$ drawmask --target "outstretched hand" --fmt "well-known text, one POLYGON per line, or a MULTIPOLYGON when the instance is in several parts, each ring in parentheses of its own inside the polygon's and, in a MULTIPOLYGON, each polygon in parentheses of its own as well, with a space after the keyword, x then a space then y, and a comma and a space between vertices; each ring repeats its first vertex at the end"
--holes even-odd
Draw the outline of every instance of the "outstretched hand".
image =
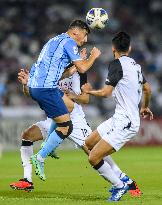
POLYGON ((87 84, 84 84, 81 88, 84 93, 87 93, 92 90, 92 87, 90 83, 85 83, 87 84))
POLYGON ((141 117, 145 119, 145 118, 149 117, 150 120, 154 119, 153 118, 153 114, 149 108, 148 107, 146 108, 141 108, 140 113, 141 117))

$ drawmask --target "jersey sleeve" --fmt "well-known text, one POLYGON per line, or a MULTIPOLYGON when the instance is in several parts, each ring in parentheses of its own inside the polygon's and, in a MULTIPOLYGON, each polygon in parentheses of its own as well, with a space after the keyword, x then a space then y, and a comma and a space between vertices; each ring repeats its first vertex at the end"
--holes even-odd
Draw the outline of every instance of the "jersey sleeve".
POLYGON ((34 75, 35 69, 36 69, 34 64, 33 64, 30 70, 29 74, 29 78, 30 78, 34 75))
POLYGON ((29 74, 28 81, 27 85, 30 87, 30 83, 31 79, 33 76, 35 72, 35 68, 36 69, 34 64, 33 64, 30 70, 29 74))
POLYGON ((79 73, 80 77, 80 89, 82 86, 83 85, 87 83, 87 74, 85 73, 79 73))
POLYGON ((66 42, 64 46, 65 49, 68 55, 72 62, 73 61, 82 60, 78 51, 78 47, 76 43, 74 42, 76 41, 70 40, 66 42))
POLYGON ((109 64, 108 71, 108 75, 105 83, 106 85, 110 85, 114 87, 116 86, 119 81, 120 81, 123 76, 123 72, 121 64, 119 60, 117 59, 113 61, 109 64))

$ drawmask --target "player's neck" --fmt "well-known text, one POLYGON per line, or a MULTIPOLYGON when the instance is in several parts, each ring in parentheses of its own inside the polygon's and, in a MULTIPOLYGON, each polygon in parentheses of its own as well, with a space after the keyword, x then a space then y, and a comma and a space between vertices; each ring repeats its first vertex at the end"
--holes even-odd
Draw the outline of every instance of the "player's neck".
POLYGON ((115 52, 115 59, 117 59, 123 56, 128 56, 128 51, 127 53, 123 53, 115 52))
POLYGON ((69 30, 65 33, 68 34, 72 39, 72 34, 69 30))

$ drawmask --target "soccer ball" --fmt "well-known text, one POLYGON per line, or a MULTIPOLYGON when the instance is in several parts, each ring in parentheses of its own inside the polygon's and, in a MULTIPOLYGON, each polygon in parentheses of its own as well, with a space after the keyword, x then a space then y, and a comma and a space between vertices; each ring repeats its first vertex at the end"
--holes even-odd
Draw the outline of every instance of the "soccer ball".
POLYGON ((103 29, 106 25, 108 21, 109 18, 107 13, 104 9, 100 8, 93 8, 89 10, 86 16, 86 21, 90 28, 95 29, 93 28, 103 29))

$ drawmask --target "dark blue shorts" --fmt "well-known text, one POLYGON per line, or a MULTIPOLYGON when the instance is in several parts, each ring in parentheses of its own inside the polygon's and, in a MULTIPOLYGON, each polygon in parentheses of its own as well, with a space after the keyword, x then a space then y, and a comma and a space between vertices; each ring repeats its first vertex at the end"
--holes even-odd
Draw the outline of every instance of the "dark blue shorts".
POLYGON ((68 113, 68 112, 67 108, 62 99, 62 98, 64 94, 62 91, 57 88, 29 88, 30 95, 34 101, 35 100, 38 103, 41 109, 45 111, 46 115, 50 118, 55 118, 68 113))

